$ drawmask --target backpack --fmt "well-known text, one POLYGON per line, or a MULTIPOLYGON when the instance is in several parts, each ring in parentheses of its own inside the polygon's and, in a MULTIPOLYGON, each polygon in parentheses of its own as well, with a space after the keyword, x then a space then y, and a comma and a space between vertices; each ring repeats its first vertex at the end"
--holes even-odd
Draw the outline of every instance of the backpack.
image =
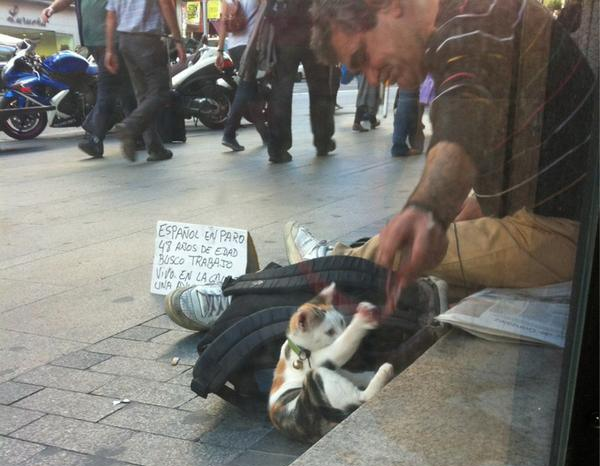
MULTIPOLYGON (((349 322, 357 303, 366 300, 380 305, 384 303, 387 270, 361 258, 345 256, 329 256, 282 267, 272 263, 259 272, 246 274, 236 279, 227 278, 222 286, 224 295, 232 297, 231 304, 198 343, 199 357, 193 369, 192 390, 205 399, 211 392, 246 411, 265 412, 274 369, 278 361, 290 317, 299 305, 309 300, 332 281, 336 282, 336 308, 345 313, 349 322)), ((418 300, 418 287, 413 286, 403 291, 402 298, 395 313, 365 338, 352 360, 344 366, 350 370, 373 370, 384 362, 391 361, 398 373, 405 368, 443 334, 442 328, 433 324, 433 315, 426 315, 413 306, 418 300)))
POLYGON ((222 18, 224 29, 230 33, 240 33, 245 30, 249 21, 239 0, 230 0, 226 2, 222 18))

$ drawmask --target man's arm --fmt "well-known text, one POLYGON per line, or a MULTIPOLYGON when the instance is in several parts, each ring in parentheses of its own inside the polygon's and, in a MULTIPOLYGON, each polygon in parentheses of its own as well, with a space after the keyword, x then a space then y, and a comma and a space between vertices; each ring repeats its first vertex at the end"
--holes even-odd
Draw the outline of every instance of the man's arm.
POLYGON ((398 278, 397 283, 390 283, 388 289, 388 311, 393 308, 399 292, 418 276, 434 267, 443 259, 448 245, 446 234, 448 226, 460 211, 465 199, 473 185, 477 171, 474 163, 461 146, 455 143, 439 142, 429 150, 425 169, 417 186, 407 202, 407 206, 384 227, 380 233, 380 243, 376 262, 384 267, 393 268, 397 252, 402 253, 401 264, 397 264, 398 278))
MULTIPOLYGON (((222 69, 223 63, 223 55, 225 40, 227 36, 227 32, 222 20, 220 21, 219 36, 217 48, 217 55, 215 64, 218 69, 222 69)), ((221 0, 221 12, 225 12, 227 7, 225 0, 221 0)))
POLYGON ((185 63, 187 59, 185 49, 183 45, 182 38, 173 1, 171 0, 159 0, 159 5, 164 19, 170 31, 172 36, 175 41, 180 63, 185 63))
POLYGON ((117 73, 119 64, 117 55, 116 54, 114 46, 114 40, 117 22, 116 11, 107 10, 105 23, 106 41, 106 46, 104 63, 107 70, 113 74, 117 73))
POLYGON ((52 15, 55 13, 62 11, 72 4, 74 0, 54 0, 52 4, 46 8, 41 12, 40 17, 43 23, 47 23, 52 15))

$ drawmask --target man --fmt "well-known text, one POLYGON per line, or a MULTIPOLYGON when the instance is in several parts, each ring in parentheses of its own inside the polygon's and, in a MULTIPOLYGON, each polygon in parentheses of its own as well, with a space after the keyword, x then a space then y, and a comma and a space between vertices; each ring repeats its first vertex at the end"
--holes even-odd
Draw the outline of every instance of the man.
POLYGON ((533 0, 314 0, 312 11, 314 23, 312 45, 323 60, 330 63, 342 61, 354 72, 363 72, 370 82, 395 81, 402 88, 416 88, 429 71, 433 76, 436 94, 431 110, 433 132, 422 177, 403 209, 373 239, 357 250, 338 244, 332 251, 295 223, 287 227, 288 256, 295 261, 329 253, 361 256, 398 271, 398 282, 391 291, 393 296, 418 276, 429 272, 457 286, 533 287, 572 279, 577 239, 583 208, 591 196, 592 173, 598 170, 598 156, 592 140, 592 114, 597 103, 597 83, 590 68, 572 40, 542 5, 533 0))
POLYGON ((120 67, 113 39, 116 31, 119 32, 118 44, 131 78, 138 103, 137 107, 118 127, 118 133, 121 140, 123 155, 132 162, 136 159, 136 138, 142 133, 149 155, 147 161, 159 161, 171 159, 173 153, 164 147, 156 128, 156 118, 161 109, 168 102, 170 86, 167 49, 161 39, 165 32, 165 22, 171 32, 177 51, 180 62, 185 62, 186 56, 177 19, 173 0, 108 0, 106 20, 106 43, 105 66, 111 73, 116 74, 120 67))
MULTIPOLYGON (((222 144, 236 152, 246 149, 237 141, 236 133, 245 110, 252 113, 255 128, 266 145, 268 138, 268 131, 262 109, 258 100, 258 90, 256 80, 249 81, 241 79, 235 94, 223 133, 222 144)), ((244 52, 251 35, 259 19, 258 15, 260 4, 259 0, 240 0, 239 4, 242 9, 247 20, 247 24, 244 30, 229 34, 223 24, 220 29, 216 64, 217 68, 222 69, 224 62, 224 50, 225 40, 228 35, 228 53, 232 60, 236 69, 239 70, 244 52)), ((221 0, 221 12, 231 7, 231 1, 221 0)))
POLYGON ((311 22, 308 10, 310 3, 299 0, 288 0, 274 3, 280 9, 274 15, 274 40, 276 55, 276 62, 274 66, 268 113, 269 141, 268 145, 269 161, 273 163, 283 163, 291 161, 292 155, 288 152, 292 145, 291 120, 292 92, 299 64, 303 64, 309 91, 311 128, 317 156, 326 156, 335 149, 335 143, 332 138, 335 129, 334 124, 335 96, 339 82, 339 73, 332 71, 330 67, 318 63, 316 57, 309 44, 311 22))
POLYGON ((105 11, 107 0, 56 0, 41 12, 41 19, 46 24, 52 15, 65 9, 75 2, 81 44, 87 47, 93 56, 98 66, 98 79, 96 104, 82 125, 87 134, 86 140, 79 143, 78 147, 93 158, 102 158, 104 152, 103 141, 114 121, 114 111, 117 100, 119 98, 125 114, 131 113, 136 104, 130 80, 125 67, 121 67, 116 75, 110 74, 104 66, 105 42, 105 11))

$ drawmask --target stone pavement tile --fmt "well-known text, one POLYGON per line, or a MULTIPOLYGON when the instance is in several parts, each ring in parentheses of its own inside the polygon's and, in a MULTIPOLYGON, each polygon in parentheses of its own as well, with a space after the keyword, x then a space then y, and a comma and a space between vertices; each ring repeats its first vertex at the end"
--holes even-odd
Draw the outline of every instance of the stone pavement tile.
POLYGON ((158 382, 128 377, 118 377, 92 393, 118 399, 122 399, 126 398, 137 402, 173 408, 180 406, 196 396, 191 390, 188 385, 187 387, 170 383, 158 382))
POLYGON ((198 396, 178 408, 180 409, 195 412, 203 412, 214 415, 219 415, 223 417, 231 415, 238 415, 242 412, 237 408, 214 394, 209 394, 206 399, 198 396))
POLYGON ((119 411, 103 419, 100 423, 114 426, 188 440, 196 440, 203 434, 215 428, 220 421, 219 417, 203 413, 195 413, 151 405, 132 403, 119 411))
POLYGON ((198 343, 201 338, 201 334, 197 333, 193 333, 168 345, 162 345, 168 349, 162 354, 162 356, 158 359, 165 362, 170 362, 173 357, 179 357, 180 363, 185 364, 190 366, 195 364, 198 358, 198 354, 197 347, 198 343))
POLYGON ((37 412, 24 409, 20 409, 12 406, 6 406, 0 405, 0 434, 8 434, 22 427, 43 416, 44 413, 37 412))
POLYGON ((90 370, 104 373, 134 377, 162 382, 169 380, 188 369, 188 366, 182 365, 173 366, 170 364, 162 362, 118 356, 115 356, 90 368, 90 370))
POLYGON ((16 439, 0 436, 0 464, 3 466, 10 466, 19 464, 46 448, 44 446, 16 439))
POLYGON ((73 452, 53 447, 49 447, 22 463, 18 466, 125 466, 128 464, 119 461, 91 455, 73 452))
POLYGON ((87 369, 92 366, 110 358, 113 355, 80 350, 63 356, 51 362, 52 365, 74 368, 75 369, 87 369))
POLYGON ((117 334, 113 337, 132 340, 144 341, 148 341, 160 335, 168 330, 155 327, 151 327, 143 325, 138 325, 117 334))
MULTIPOLYGON (((86 344, 77 342, 58 339, 18 332, 4 330, 0 329, 0 382, 11 379, 37 366, 43 365, 56 358, 62 355, 82 348, 86 344)), ((4 320, 0 318, 0 327, 4 326, 4 320)))
POLYGON ((229 463, 227 466, 287 466, 297 459, 298 456, 256 451, 246 451, 229 463))
POLYGON ((111 337, 87 348, 88 350, 96 352, 129 357, 154 360, 162 356, 170 348, 167 346, 145 341, 126 340, 124 339, 111 337))
MULTIPOLYGON (((97 271, 93 279, 87 280, 84 285, 56 295, 51 296, 24 307, 3 313, 0 325, 1 328, 87 343, 95 343, 152 318, 162 313, 161 298, 148 293, 148 286, 141 287, 140 283, 143 275, 147 275, 149 269, 146 264, 136 269, 123 271, 115 270, 105 278, 97 271)), ((88 251, 89 256, 85 261, 90 269, 95 269, 95 265, 88 262, 94 259, 93 251, 88 251)), ((113 262, 118 263, 118 254, 105 252, 113 262)), ((48 270, 66 270, 66 264, 58 265, 48 270)), ((82 348, 82 345, 70 351, 82 348)), ((51 358, 55 360, 59 353, 51 358)), ((76 273, 70 271, 69 275, 76 273)))
POLYGON ((0 279, 0 294, 3 298, 0 302, 0 314, 18 307, 26 305, 53 295, 60 293, 69 289, 68 287, 58 286, 32 282, 26 282, 18 280, 4 279, 0 279))
POLYGON ((220 466, 229 462, 243 451, 235 448, 226 448, 146 433, 137 433, 118 446, 112 447, 107 447, 99 451, 99 455, 146 466, 220 466))
POLYGON ((274 428, 272 431, 256 443, 249 448, 256 451, 281 454, 286 455, 299 456, 312 446, 310 444, 294 441, 285 436, 274 428))
POLYGON ((16 378, 14 381, 39 385, 46 387, 56 388, 86 393, 91 392, 112 380, 114 377, 110 375, 70 368, 50 365, 46 365, 34 369, 16 378))
POLYGON ((201 334, 192 331, 176 330, 170 330, 150 340, 155 343, 164 344, 176 344, 183 340, 188 339, 192 339, 197 342, 201 338, 201 334))
POLYGON ((193 377, 193 369, 191 366, 189 370, 188 370, 168 381, 168 383, 173 384, 181 385, 189 388, 193 377))
POLYGON ((112 399, 98 396, 49 388, 45 389, 30 396, 20 401, 13 405, 19 407, 30 409, 77 419, 90 421, 94 422, 99 420, 122 407, 121 405, 113 406, 112 399))
POLYGON ((87 422, 58 416, 48 415, 13 433, 13 437, 82 453, 95 454, 109 446, 116 447, 130 438, 135 433, 131 431, 110 426, 87 422))
POLYGON ((181 330, 181 327, 176 324, 165 314, 156 317, 143 323, 144 326, 148 326, 153 327, 166 329, 181 330))
POLYGON ((243 415, 232 414, 225 417, 215 428, 204 434, 199 439, 200 442, 231 448, 238 448, 247 449, 269 433, 274 428, 267 422, 248 418, 243 415))
POLYGON ((23 398, 32 394, 44 388, 44 387, 20 383, 15 382, 11 381, 8 381, 0 384, 0 404, 8 405, 23 398))

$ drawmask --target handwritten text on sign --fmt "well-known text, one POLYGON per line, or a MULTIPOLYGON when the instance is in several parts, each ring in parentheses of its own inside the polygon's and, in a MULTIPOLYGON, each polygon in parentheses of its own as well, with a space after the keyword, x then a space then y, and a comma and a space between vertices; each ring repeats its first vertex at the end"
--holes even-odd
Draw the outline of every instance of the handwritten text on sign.
POLYGON ((165 295, 176 288, 186 286, 200 284, 221 284, 225 277, 230 276, 236 277, 245 273, 247 258, 247 231, 243 230, 202 225, 173 222, 159 221, 157 225, 157 229, 151 288, 151 293, 165 295))

